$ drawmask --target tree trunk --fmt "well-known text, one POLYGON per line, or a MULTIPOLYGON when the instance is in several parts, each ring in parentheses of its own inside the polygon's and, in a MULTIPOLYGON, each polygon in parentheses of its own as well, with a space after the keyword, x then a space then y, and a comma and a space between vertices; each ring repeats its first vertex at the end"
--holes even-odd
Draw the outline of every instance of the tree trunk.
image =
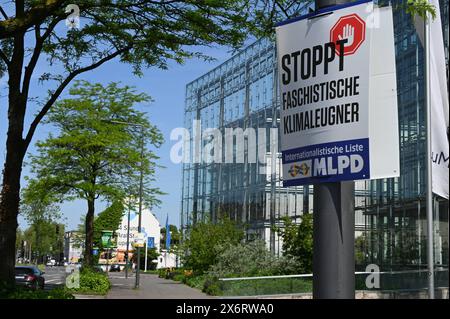
MULTIPOLYGON (((20 180, 23 161, 26 149, 22 136, 24 125, 24 119, 26 107, 27 97, 22 94, 21 87, 22 70, 24 57, 24 33, 19 33, 14 38, 14 47, 8 71, 8 128, 6 144, 6 157, 4 165, 2 187, 0 197, 0 281, 13 286, 15 280, 14 276, 16 231, 18 226, 17 219, 19 210, 20 196, 20 180)), ((20 17, 23 13, 23 2, 16 2, 16 15, 20 17)))
POLYGON ((85 224, 85 231, 86 235, 85 240, 84 261, 85 265, 89 266, 93 266, 93 257, 92 253, 93 245, 93 236, 94 224, 95 204, 95 200, 93 199, 88 199, 88 210, 86 215, 85 224))
POLYGON ((0 283, 4 282, 7 284, 14 284, 15 249, 17 225, 18 227, 17 218, 19 210, 20 194, 20 179, 24 154, 21 144, 21 134, 10 126, 8 130, 6 159, 4 164, 3 181, 0 199, 0 283))

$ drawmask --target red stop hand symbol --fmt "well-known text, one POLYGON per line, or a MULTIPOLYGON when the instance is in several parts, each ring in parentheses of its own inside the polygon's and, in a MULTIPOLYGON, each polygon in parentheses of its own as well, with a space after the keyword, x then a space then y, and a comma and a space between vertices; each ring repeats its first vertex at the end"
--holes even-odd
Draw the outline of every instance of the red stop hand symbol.
MULTIPOLYGON (((352 14, 341 17, 331 29, 330 32, 330 41, 335 43, 340 40, 347 39, 347 41, 344 45, 344 55, 350 55, 356 52, 357 50, 365 40, 365 36, 366 26, 364 21, 356 14, 352 14)), ((340 53, 338 47, 336 45, 336 54, 339 55, 340 53)))

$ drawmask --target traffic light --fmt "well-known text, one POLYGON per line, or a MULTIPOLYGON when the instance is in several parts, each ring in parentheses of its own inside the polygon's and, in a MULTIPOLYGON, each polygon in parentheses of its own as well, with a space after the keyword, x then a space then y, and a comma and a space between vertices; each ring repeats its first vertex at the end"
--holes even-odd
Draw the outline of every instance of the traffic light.
POLYGON ((56 235, 60 234, 59 233, 59 226, 60 225, 56 224, 56 235))

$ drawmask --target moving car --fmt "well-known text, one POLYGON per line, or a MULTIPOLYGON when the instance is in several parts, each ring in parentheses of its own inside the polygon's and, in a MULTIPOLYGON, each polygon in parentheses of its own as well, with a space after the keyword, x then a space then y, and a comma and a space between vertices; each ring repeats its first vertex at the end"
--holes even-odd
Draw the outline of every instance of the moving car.
POLYGON ((43 276, 44 272, 40 270, 34 266, 15 266, 15 279, 16 285, 20 285, 35 290, 40 289, 44 289, 45 283, 45 279, 43 276))

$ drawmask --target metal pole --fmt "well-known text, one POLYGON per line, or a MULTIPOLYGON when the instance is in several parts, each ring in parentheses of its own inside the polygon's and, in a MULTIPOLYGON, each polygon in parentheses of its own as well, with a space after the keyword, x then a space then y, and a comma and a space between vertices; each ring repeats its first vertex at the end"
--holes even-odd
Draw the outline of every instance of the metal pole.
POLYGON ((106 251, 107 252, 107 256, 106 254, 107 259, 106 270, 107 275, 108 275, 109 265, 110 250, 108 247, 106 251))
POLYGON ((127 229, 127 241, 126 245, 125 262, 126 262, 125 269, 125 274, 126 280, 128 277, 129 258, 129 243, 130 225, 130 221, 131 199, 131 195, 128 201, 128 210, 127 229))
MULTIPOLYGON (((144 128, 145 127, 141 126, 141 153, 140 174, 139 196, 139 209, 138 228, 138 232, 141 233, 141 225, 142 209, 143 187, 143 167, 144 145, 144 128)), ((136 275, 135 288, 139 288, 139 279, 140 267, 140 247, 137 247, 137 264, 136 275)))
POLYGON ((24 241, 23 250, 23 262, 24 264, 27 258, 27 243, 28 242, 24 241))
MULTIPOLYGON (((347 181, 338 183, 327 183, 314 185, 313 252, 313 298, 322 299, 354 299, 355 295, 355 284, 354 235, 354 181, 347 181)), ((316 10, 338 4, 353 2, 348 0, 316 0, 316 10)))
POLYGON ((434 243, 433 216, 432 188, 431 155, 431 109, 430 78, 430 62, 429 41, 430 37, 429 14, 427 14, 427 18, 425 22, 424 42, 425 68, 425 87, 426 115, 427 139, 426 164, 427 170, 427 180, 426 201, 427 223, 427 254, 428 276, 428 295, 429 299, 434 299, 434 243))
POLYGON ((145 253, 145 261, 144 270, 146 273, 147 269, 147 254, 148 256, 147 252, 148 246, 147 248, 147 244, 146 242, 144 243, 145 251, 144 249, 145 253))

